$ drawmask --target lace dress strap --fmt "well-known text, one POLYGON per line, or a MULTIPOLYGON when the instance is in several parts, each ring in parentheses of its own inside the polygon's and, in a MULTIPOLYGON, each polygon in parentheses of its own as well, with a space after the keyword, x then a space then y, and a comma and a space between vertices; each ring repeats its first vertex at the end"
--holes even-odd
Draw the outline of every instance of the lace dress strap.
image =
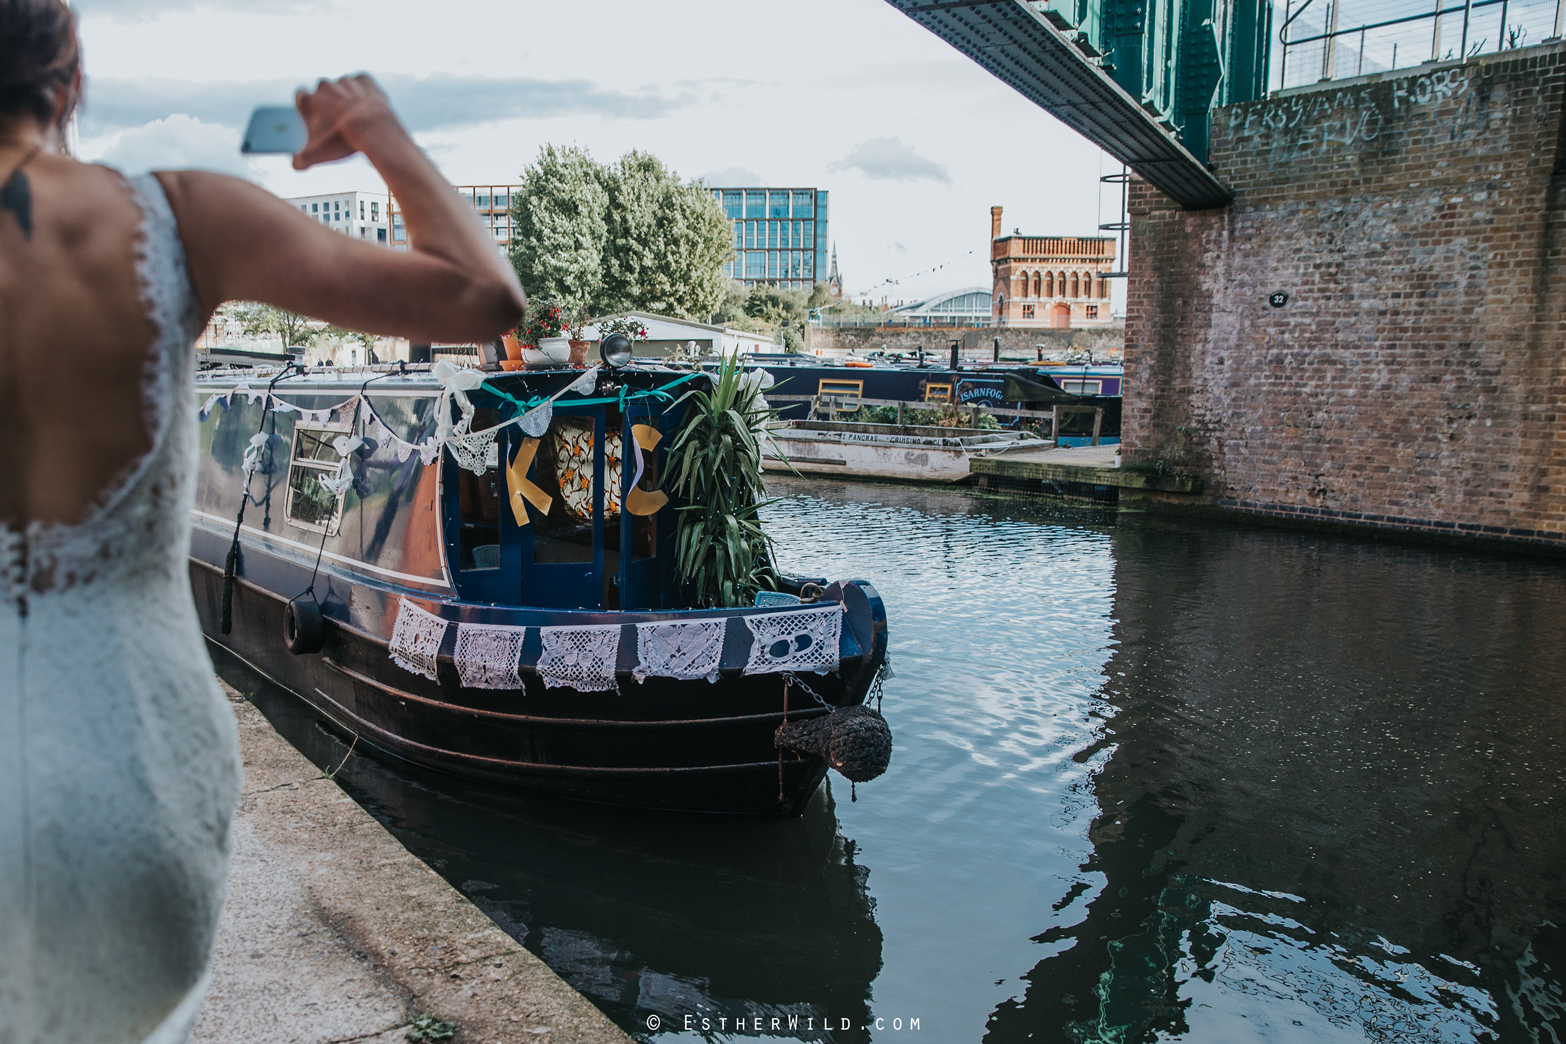
POLYGON ((193 343, 204 322, 191 280, 177 222, 162 186, 154 174, 148 173, 126 179, 142 214, 142 227, 135 258, 136 274, 144 302, 157 331, 156 344, 148 357, 143 382, 143 406, 154 449, 149 458, 154 456, 168 425, 167 411, 188 405, 178 392, 191 377, 193 368, 193 343))

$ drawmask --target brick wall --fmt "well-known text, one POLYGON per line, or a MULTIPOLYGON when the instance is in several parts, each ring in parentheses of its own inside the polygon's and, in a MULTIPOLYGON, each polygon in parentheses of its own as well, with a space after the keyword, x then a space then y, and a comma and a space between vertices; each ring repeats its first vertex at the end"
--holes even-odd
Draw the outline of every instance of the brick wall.
POLYGON ((1211 504, 1244 512, 1566 546, 1566 314, 1563 95, 1566 91, 1566 46, 1554 44, 1219 109, 1212 123, 1211 161, 1237 197, 1225 210, 1183 213, 1144 183, 1134 183, 1125 360, 1128 391, 1124 432, 1129 461, 1186 467, 1203 476, 1211 504), (1290 295, 1282 308, 1268 303, 1275 291, 1290 295))

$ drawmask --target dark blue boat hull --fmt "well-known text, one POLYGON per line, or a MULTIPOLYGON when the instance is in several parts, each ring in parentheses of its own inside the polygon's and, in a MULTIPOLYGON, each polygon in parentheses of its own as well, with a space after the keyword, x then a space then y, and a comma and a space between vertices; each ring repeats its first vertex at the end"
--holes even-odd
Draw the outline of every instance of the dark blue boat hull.
MULTIPOLYGON (((504 787, 524 788, 587 801, 671 810, 790 816, 799 815, 827 772, 824 760, 776 750, 771 737, 780 724, 829 712, 800 686, 787 686, 782 675, 745 675, 731 666, 713 683, 651 678, 640 684, 622 670, 618 692, 588 693, 545 687, 537 675, 523 672, 523 690, 480 690, 461 687, 451 655, 456 628, 449 628, 434 682, 398 668, 388 656, 386 638, 337 617, 349 603, 369 616, 395 617, 395 591, 337 577, 325 582, 326 642, 320 654, 291 655, 283 642, 285 592, 308 582, 308 567, 249 549, 245 572, 266 580, 242 576, 234 587, 232 632, 220 634, 222 568, 193 557, 190 579, 203 627, 220 663, 228 656, 295 693, 346 732, 390 754, 424 766, 504 787)), ((869 585, 855 584, 830 589, 850 604, 843 641, 850 651, 834 676, 805 675, 805 683, 833 707, 863 703, 885 654, 885 610, 869 585)), ((491 623, 527 620, 526 611, 448 604, 452 618, 491 623)), ((592 614, 622 622, 632 613, 592 614)), ((732 647, 742 627, 730 627, 728 641, 732 647)))

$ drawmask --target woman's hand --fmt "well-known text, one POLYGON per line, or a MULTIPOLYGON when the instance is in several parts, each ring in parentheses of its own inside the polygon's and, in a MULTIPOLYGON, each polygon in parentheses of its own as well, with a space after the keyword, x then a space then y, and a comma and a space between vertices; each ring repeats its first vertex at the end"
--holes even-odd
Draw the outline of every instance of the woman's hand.
POLYGON ((292 160, 295 170, 363 153, 383 178, 404 219, 408 250, 396 251, 329 229, 251 183, 219 175, 187 171, 158 174, 178 220, 195 288, 208 313, 224 300, 261 301, 357 330, 400 336, 421 342, 489 342, 516 325, 526 305, 522 288, 470 201, 458 194, 401 126, 383 93, 368 75, 320 82, 314 92, 300 92, 295 100, 308 131, 307 145, 292 160))
POLYGON ((389 125, 401 129, 386 97, 369 75, 360 74, 333 81, 322 79, 313 92, 300 91, 296 96, 296 104, 308 131, 307 144, 293 158, 293 169, 304 170, 317 164, 346 158, 363 149, 367 136, 389 125))

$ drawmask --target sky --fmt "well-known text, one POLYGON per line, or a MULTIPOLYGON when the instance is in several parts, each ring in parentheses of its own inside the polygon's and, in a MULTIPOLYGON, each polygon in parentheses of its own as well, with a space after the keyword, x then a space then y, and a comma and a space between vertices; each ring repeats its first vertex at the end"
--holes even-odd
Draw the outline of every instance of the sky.
POLYGON ((127 169, 196 167, 242 175, 285 197, 383 186, 362 157, 298 173, 282 157, 246 158, 238 153, 240 133, 252 107, 289 103, 296 87, 358 71, 375 75, 415 138, 453 183, 512 184, 545 143, 578 145, 607 162, 634 148, 653 153, 685 178, 711 183, 820 188, 830 191, 830 227, 847 293, 909 301, 962 287, 991 285, 987 254, 991 205, 1004 206, 1004 228, 1032 235, 1096 235, 1098 223, 1117 220, 1119 200, 1098 178, 1120 168, 1093 146, 882 0, 796 0, 786 5, 710 0, 545 4, 530 0, 444 0, 438 5, 385 0, 78 0, 87 83, 80 125, 80 155, 127 169))

